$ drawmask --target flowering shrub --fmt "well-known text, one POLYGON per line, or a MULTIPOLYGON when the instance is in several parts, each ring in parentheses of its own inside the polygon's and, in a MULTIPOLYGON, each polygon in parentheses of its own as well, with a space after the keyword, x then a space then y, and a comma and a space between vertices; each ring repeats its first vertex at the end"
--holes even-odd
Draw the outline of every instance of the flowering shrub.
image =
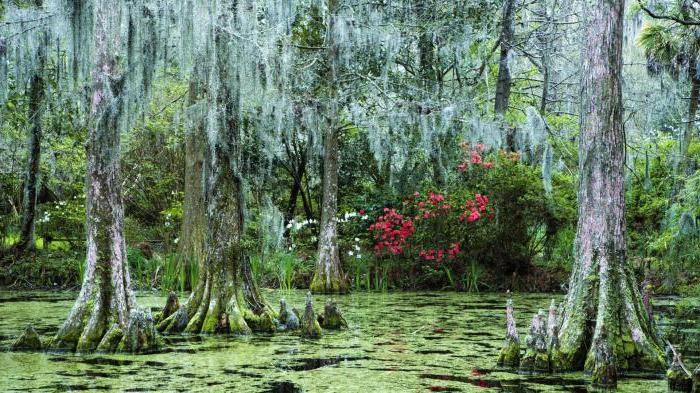
POLYGON ((401 202, 387 199, 387 205, 369 228, 376 262, 390 271, 388 276, 404 281, 392 284, 406 287, 405 282, 414 287, 441 287, 448 281, 454 288, 475 289, 483 277, 484 270, 510 277, 513 272, 524 273, 536 255, 541 255, 546 234, 545 229, 555 228, 558 224, 541 184, 539 169, 522 163, 518 153, 495 150, 481 144, 461 143, 462 156, 452 173, 448 174, 448 188, 439 191, 428 183, 411 194, 403 197, 401 202))
POLYGON ((473 199, 440 194, 432 191, 423 196, 418 191, 405 201, 403 209, 411 216, 407 217, 394 209, 384 208, 385 214, 379 217, 370 227, 375 243, 375 256, 400 256, 409 259, 417 257, 421 260, 432 262, 438 265, 446 261, 457 261, 462 253, 462 245, 469 244, 471 231, 469 226, 483 217, 493 217, 493 207, 489 206, 488 197, 477 194, 473 199))
POLYGON ((402 214, 398 214, 394 209, 384 208, 385 214, 379 217, 376 222, 370 225, 370 230, 373 234, 377 242, 374 249, 376 254, 379 255, 384 252, 394 255, 402 254, 408 237, 415 231, 412 219, 406 218, 402 214))

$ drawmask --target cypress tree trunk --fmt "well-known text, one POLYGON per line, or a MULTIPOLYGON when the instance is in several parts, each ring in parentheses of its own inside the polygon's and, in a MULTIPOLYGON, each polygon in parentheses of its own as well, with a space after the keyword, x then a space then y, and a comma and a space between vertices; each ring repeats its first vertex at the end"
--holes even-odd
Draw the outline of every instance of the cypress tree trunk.
POLYGON ((499 67, 495 99, 495 112, 499 115, 504 115, 508 108, 511 85, 511 79, 509 63, 509 59, 514 33, 514 27, 513 25, 515 0, 506 0, 503 7, 502 22, 502 29, 500 37, 500 50, 499 67))
POLYGON ((28 116, 31 125, 28 140, 28 147, 27 164, 25 172, 23 199, 23 211, 19 242, 15 245, 18 252, 28 249, 33 249, 35 245, 34 240, 34 234, 40 161, 41 157, 42 125, 44 93, 44 81, 43 77, 46 52, 44 41, 39 45, 37 56, 37 69, 30 82, 29 103, 29 111, 28 116))
POLYGON ((337 241, 337 218, 338 168, 338 142, 336 129, 326 132, 324 144, 325 149, 323 169, 324 167, 322 190, 323 199, 322 203, 317 267, 310 288, 312 292, 321 293, 344 293, 348 290, 346 281, 341 269, 337 241))
MULTIPOLYGON (((184 275, 185 290, 192 290, 191 274, 194 264, 198 264, 201 272, 203 266, 205 251, 206 215, 202 175, 203 171, 205 145, 204 118, 196 114, 193 126, 185 135, 185 172, 183 216, 179 249, 180 258, 179 273, 184 275)), ((201 93, 201 84, 194 80, 190 82, 189 95, 190 106, 196 105, 201 93)))
POLYGON ((600 385, 615 385, 618 370, 661 370, 665 367, 661 345, 642 302, 637 283, 626 258, 624 185, 625 137, 622 125, 622 108, 621 85, 624 0, 597 0, 588 8, 589 12, 583 50, 581 128, 579 139, 579 163, 578 220, 574 264, 560 326, 559 347, 552 355, 552 367, 559 370, 584 369, 591 371, 593 382, 600 385))
POLYGON ((87 144, 87 197, 86 201, 87 221, 87 250, 85 274, 80 293, 68 317, 59 330, 52 345, 55 349, 76 350, 80 352, 121 350, 133 352, 148 351, 156 345, 151 314, 138 309, 130 284, 123 227, 124 214, 120 176, 120 142, 119 121, 121 116, 123 79, 119 64, 121 9, 107 0, 96 0, 94 11, 94 66, 92 76, 92 90, 89 130, 87 144))
POLYGON ((231 65, 235 60, 234 44, 228 32, 234 31, 235 1, 223 4, 213 33, 214 43, 214 72, 217 82, 208 92, 210 103, 215 109, 215 123, 207 125, 213 129, 208 136, 204 167, 206 215, 206 259, 199 276, 198 284, 186 303, 176 312, 159 323, 158 330, 172 333, 177 332, 215 334, 245 334, 251 331, 275 331, 275 313, 262 297, 253 277, 249 259, 242 240, 245 228, 243 176, 240 169, 241 155, 241 138, 239 100, 239 78, 231 65))
POLYGON ((695 126, 695 119, 697 115, 698 105, 698 101, 700 97, 700 79, 697 74, 698 70, 697 60, 691 57, 688 72, 691 79, 691 88, 688 112, 688 121, 681 140, 679 148, 680 152, 680 157, 676 163, 674 169, 674 174, 671 194, 670 203, 676 202, 677 197, 685 183, 685 176, 689 175, 688 171, 689 163, 688 151, 691 143, 695 126))
POLYGON ((339 50, 339 45, 334 39, 332 34, 339 5, 338 0, 328 0, 329 24, 327 31, 327 40, 328 44, 327 59, 329 63, 329 75, 328 79, 330 94, 328 101, 328 129, 324 136, 324 154, 322 192, 320 232, 318 243, 318 256, 316 264, 316 270, 310 286, 311 291, 317 293, 345 293, 348 289, 348 285, 341 268, 337 242, 337 223, 338 173, 339 169, 338 160, 338 133, 340 129, 338 122, 339 111, 338 110, 337 73, 339 50))

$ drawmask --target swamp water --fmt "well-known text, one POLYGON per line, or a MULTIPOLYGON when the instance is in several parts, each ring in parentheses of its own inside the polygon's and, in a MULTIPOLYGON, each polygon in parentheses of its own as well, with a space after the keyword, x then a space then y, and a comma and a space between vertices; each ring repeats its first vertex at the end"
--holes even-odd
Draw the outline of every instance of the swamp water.
MULTIPOLYGON (((146 355, 100 355, 78 356, 66 354, 0 352, 0 390, 24 392, 81 391, 223 391, 246 392, 423 392, 438 391, 461 392, 584 392, 588 390, 587 377, 581 373, 530 376, 495 370, 495 362, 505 330, 505 296, 497 294, 474 294, 431 292, 399 293, 358 293, 336 298, 350 326, 346 331, 326 331, 321 340, 307 340, 285 333, 244 337, 166 337, 168 344, 164 352, 146 355)), ((75 293, 61 292, 20 292, 0 291, 0 347, 5 348, 27 323, 32 323, 43 338, 53 335, 73 304, 75 293)), ((675 321, 665 317, 673 308, 672 301, 659 299, 657 310, 659 325, 684 341, 700 342, 697 321, 681 320, 675 321)), ((518 329, 523 343, 531 317, 539 308, 546 308, 552 296, 527 294, 514 297, 518 329)), ((623 379, 618 392, 665 392, 666 384, 661 375, 640 375, 623 379)), ((265 291, 266 297, 275 306, 283 295, 296 308, 303 309, 303 291, 282 294, 278 291, 265 291)), ((165 297, 141 293, 138 300, 140 304, 158 310, 164 305, 165 297)), ((686 362, 694 366, 698 360, 698 345, 686 349, 686 362)), ((315 310, 321 312, 325 296, 315 296, 315 310)))

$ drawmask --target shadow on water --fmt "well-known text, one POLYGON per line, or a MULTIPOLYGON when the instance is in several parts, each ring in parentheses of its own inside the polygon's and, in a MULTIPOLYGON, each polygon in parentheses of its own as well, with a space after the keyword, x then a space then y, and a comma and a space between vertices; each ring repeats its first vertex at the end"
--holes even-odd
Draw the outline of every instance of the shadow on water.
POLYGON ((265 393, 300 393, 304 391, 301 388, 293 383, 288 381, 284 381, 280 382, 274 382, 270 384, 266 387, 265 393))
POLYGON ((370 359, 367 357, 354 357, 336 356, 338 357, 320 358, 307 358, 297 359, 291 364, 278 363, 275 367, 282 369, 293 371, 306 371, 318 369, 324 367, 333 366, 342 363, 347 363, 356 361, 370 359))
MULTIPOLYGON (((473 369, 470 376, 465 376, 442 374, 420 374, 421 378, 425 379, 464 383, 482 388, 495 388, 502 391, 513 393, 527 393, 541 391, 538 389, 533 389, 527 385, 536 385, 557 386, 569 392, 578 393, 582 393, 587 392, 586 382, 581 379, 569 379, 559 378, 555 376, 523 376, 520 378, 509 380, 502 380, 489 376, 489 371, 473 369)), ((432 391, 447 391, 439 389, 443 386, 432 385, 427 388, 432 391)))

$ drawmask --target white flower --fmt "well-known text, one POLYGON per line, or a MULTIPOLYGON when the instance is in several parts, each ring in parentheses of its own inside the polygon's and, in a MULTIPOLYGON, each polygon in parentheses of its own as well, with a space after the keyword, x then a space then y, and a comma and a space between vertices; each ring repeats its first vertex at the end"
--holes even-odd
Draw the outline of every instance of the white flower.
POLYGON ((354 240, 356 241, 354 242, 359 242, 360 240, 360 239, 356 237, 354 240))
POLYGON ((351 256, 354 254, 353 251, 348 251, 348 255, 351 256))
POLYGON ((179 240, 179 238, 175 238, 173 241, 173 243, 177 244, 179 240))
POLYGON ((354 246, 355 250, 360 251, 360 247, 357 245, 354 246))
POLYGON ((357 259, 361 259, 361 255, 359 253, 356 257, 357 259))

